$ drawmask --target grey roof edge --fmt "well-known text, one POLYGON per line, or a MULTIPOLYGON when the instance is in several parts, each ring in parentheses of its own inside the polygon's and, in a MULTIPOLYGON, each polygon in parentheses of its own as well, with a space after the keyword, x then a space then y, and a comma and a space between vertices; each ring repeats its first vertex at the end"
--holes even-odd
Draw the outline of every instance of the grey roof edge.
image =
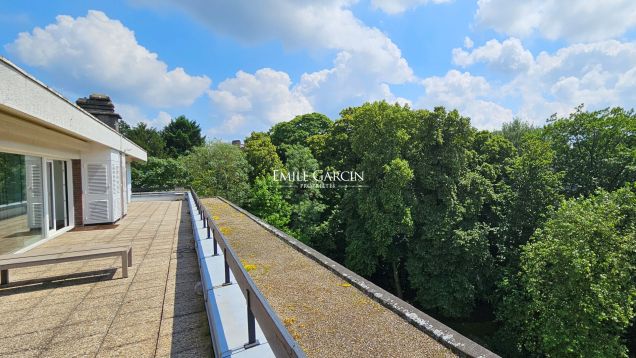
POLYGON ((459 333, 451 328, 369 281, 312 248, 276 228, 244 209, 224 198, 217 197, 240 212, 244 214, 286 243, 298 251, 342 278, 363 292, 368 296, 393 312, 461 357, 480 358, 494 358, 500 356, 459 333))

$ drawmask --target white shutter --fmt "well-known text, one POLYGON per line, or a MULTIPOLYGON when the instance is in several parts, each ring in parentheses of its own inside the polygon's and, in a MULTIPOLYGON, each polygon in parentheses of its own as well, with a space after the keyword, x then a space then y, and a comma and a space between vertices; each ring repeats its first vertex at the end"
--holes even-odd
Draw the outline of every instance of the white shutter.
POLYGON ((121 218, 122 209, 121 208, 121 180, 120 159, 118 154, 113 154, 113 160, 111 161, 112 171, 112 187, 113 209, 113 222, 121 218))
POLYGON ((122 154, 121 157, 121 169, 122 173, 121 177, 122 183, 121 189, 122 187, 122 215, 126 215, 127 213, 128 201, 128 188, 127 177, 126 168, 127 170, 126 163, 126 158, 124 154, 122 154))
POLYGON ((88 163, 86 166, 86 189, 85 202, 86 206, 85 213, 85 223, 88 224, 112 222, 109 201, 109 188, 108 165, 101 163, 88 163))
POLYGON ((87 164, 88 183, 87 190, 87 194, 106 194, 108 191, 108 187, 107 166, 104 164, 87 164))
POLYGON ((36 157, 26 156, 25 159, 27 187, 27 212, 29 229, 42 228, 43 204, 43 192, 42 185, 43 181, 42 172, 42 158, 36 157))
POLYGON ((93 200, 88 203, 88 207, 89 217, 95 222, 106 222, 110 221, 108 211, 108 200, 93 200))

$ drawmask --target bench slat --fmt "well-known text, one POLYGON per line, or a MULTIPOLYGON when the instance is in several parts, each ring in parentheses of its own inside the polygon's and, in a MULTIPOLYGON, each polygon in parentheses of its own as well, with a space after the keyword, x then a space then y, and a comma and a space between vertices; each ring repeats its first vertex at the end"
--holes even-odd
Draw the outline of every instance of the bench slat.
POLYGON ((100 244, 82 247, 78 245, 76 246, 70 246, 56 249, 52 249, 33 252, 27 252, 19 254, 14 254, 0 255, 0 261, 9 259, 33 257, 38 257, 50 255, 55 254, 61 254, 75 252, 83 252, 95 250, 100 249, 131 249, 133 246, 124 244, 116 245, 111 245, 107 244, 99 245, 100 244))
POLYGON ((0 256, 0 270, 3 276, 0 280, 0 284, 7 284, 9 280, 8 270, 17 268, 53 264, 74 261, 120 256, 122 260, 122 275, 124 278, 128 277, 128 267, 132 266, 132 245, 113 245, 106 244, 102 245, 93 245, 90 247, 85 247, 73 246, 55 250, 48 250, 37 253, 30 253, 7 255, 0 256))
POLYGON ((127 254, 127 251, 105 251, 82 255, 71 255, 65 256, 51 255, 50 257, 46 257, 30 260, 15 260, 12 262, 0 262, 0 270, 13 269, 17 268, 28 267, 52 264, 74 261, 112 257, 119 257, 127 254))

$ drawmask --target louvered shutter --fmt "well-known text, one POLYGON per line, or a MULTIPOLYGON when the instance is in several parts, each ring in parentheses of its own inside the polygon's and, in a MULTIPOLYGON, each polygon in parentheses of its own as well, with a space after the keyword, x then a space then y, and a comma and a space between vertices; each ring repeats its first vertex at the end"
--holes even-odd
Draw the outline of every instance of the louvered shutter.
POLYGON ((122 215, 126 215, 127 213, 128 201, 128 188, 127 177, 126 168, 127 170, 126 161, 126 157, 122 153, 121 158, 121 169, 122 173, 121 177, 122 185, 121 184, 122 192, 122 215))
POLYGON ((113 153, 111 162, 112 170, 111 172, 112 176, 112 182, 113 217, 113 222, 121 218, 122 209, 121 204, 121 182, 120 157, 118 153, 113 153))
POLYGON ((110 212, 108 165, 101 163, 88 163, 86 166, 86 194, 85 198, 86 208, 85 212, 86 216, 85 221, 86 224, 102 223, 113 221, 110 212))
POLYGON ((42 158, 36 157, 26 156, 25 159, 26 172, 27 190, 27 208, 28 224, 30 229, 42 228, 43 204, 43 192, 42 185, 43 181, 42 172, 42 158))

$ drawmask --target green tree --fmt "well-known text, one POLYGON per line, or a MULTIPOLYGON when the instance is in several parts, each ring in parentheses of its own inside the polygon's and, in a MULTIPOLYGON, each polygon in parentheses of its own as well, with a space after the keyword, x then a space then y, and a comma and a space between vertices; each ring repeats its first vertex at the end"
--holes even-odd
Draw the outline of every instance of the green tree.
MULTIPOLYGON (((297 116, 290 121, 278 123, 270 129, 269 134, 271 135, 272 143, 279 148, 282 144, 291 145, 300 145, 307 146, 306 142, 309 137, 327 133, 334 123, 325 115, 318 113, 312 113, 297 116)), ((282 158, 284 151, 280 149, 279 153, 282 158)))
POLYGON ((457 111, 447 112, 441 106, 432 111, 416 111, 418 127, 412 143, 409 162, 415 173, 414 189, 417 200, 414 213, 416 232, 409 245, 409 255, 407 267, 412 288, 416 290, 418 302, 428 309, 435 309, 448 316, 466 316, 471 312, 477 300, 490 290, 494 283, 492 276, 493 263, 488 236, 491 228, 481 220, 484 204, 494 196, 492 183, 475 170, 477 156, 472 148, 475 132, 467 118, 461 117, 457 111))
POLYGON ((414 117, 409 108, 382 102, 366 103, 351 112, 354 121, 359 121, 359 126, 351 135, 351 148, 361 160, 355 168, 351 168, 364 175, 364 188, 348 191, 345 199, 348 203, 346 213, 346 264, 355 271, 368 276, 373 274, 384 265, 389 265, 396 294, 402 297, 402 272, 406 254, 407 243, 413 232, 413 219, 411 213, 414 198, 411 186, 414 174, 405 158, 415 125, 414 117))
POLYGON ((270 174, 266 176, 261 176, 256 178, 252 186, 248 203, 248 208, 254 215, 258 216, 270 224, 280 229, 286 229, 290 221, 291 207, 284 199, 281 189, 280 182, 276 181, 270 174))
POLYGON ((506 266, 514 265, 515 270, 521 248, 530 238, 537 228, 541 226, 562 200, 561 190, 562 186, 561 182, 563 175, 553 170, 555 157, 554 151, 550 148, 549 144, 533 136, 528 136, 520 146, 521 155, 516 158, 508 168, 507 181, 511 187, 506 197, 506 208, 501 223, 504 235, 504 240, 499 247, 499 255, 506 266))
POLYGON ((163 159, 163 158, 149 157, 146 163, 133 163, 131 170, 133 191, 156 191, 173 190, 178 187, 183 187, 187 185, 187 175, 186 170, 182 163, 174 159, 170 158, 163 159))
POLYGON ((318 161, 313 157, 309 148, 299 145, 283 145, 283 149, 287 160, 285 168, 288 173, 296 172, 300 173, 307 172, 308 187, 301 186, 302 183, 282 182, 286 185, 285 192, 286 200, 291 204, 292 212, 289 228, 293 234, 306 243, 310 244, 320 230, 325 230, 320 225, 322 222, 322 214, 326 207, 321 201, 322 197, 319 186, 322 184, 319 180, 314 180, 313 173, 319 169, 318 161))
POLYGON ((165 156, 165 142, 160 132, 153 128, 149 127, 144 123, 140 122, 134 127, 126 129, 124 135, 142 148, 147 152, 148 156, 160 158, 165 156))
POLYGON ((189 176, 189 180, 191 185, 201 197, 212 196, 221 196, 239 205, 245 203, 248 197, 250 188, 248 175, 250 168, 244 154, 240 148, 230 144, 219 142, 211 142, 199 147, 194 147, 190 154, 181 158, 189 176))
POLYGON ((165 142, 165 150, 168 155, 175 158, 183 155, 187 155, 195 147, 203 145, 205 142, 205 136, 201 136, 201 128, 195 121, 187 119, 184 115, 172 119, 170 123, 162 130, 161 134, 165 142))
POLYGON ((536 132, 538 129, 528 122, 522 120, 518 118, 514 118, 513 121, 509 122, 503 124, 501 129, 500 134, 511 142, 516 148, 520 148, 523 142, 524 137, 529 134, 536 132))
POLYGON ((565 173, 563 181, 565 193, 569 197, 592 194, 598 187, 610 191, 623 186, 626 183, 636 181, 636 115, 633 110, 627 111, 621 108, 615 108, 589 112, 583 110, 581 106, 567 118, 552 117, 542 131, 543 135, 551 144, 556 153, 555 168, 565 173))
POLYGON ((530 243, 524 248, 521 260, 521 270, 518 276, 517 291, 505 300, 504 321, 519 332, 519 348, 539 355, 559 357, 627 357, 627 350, 621 338, 633 319, 636 301, 636 197, 633 186, 610 193, 601 190, 588 198, 571 199, 563 203, 553 218, 534 234, 530 243))
POLYGON ((250 136, 245 141, 244 149, 246 156, 246 158, 252 169, 250 173, 250 179, 253 183, 257 177, 263 177, 265 176, 272 177, 274 170, 281 170, 283 165, 276 151, 276 147, 272 144, 270 136, 268 134, 261 132, 252 132, 250 136))

